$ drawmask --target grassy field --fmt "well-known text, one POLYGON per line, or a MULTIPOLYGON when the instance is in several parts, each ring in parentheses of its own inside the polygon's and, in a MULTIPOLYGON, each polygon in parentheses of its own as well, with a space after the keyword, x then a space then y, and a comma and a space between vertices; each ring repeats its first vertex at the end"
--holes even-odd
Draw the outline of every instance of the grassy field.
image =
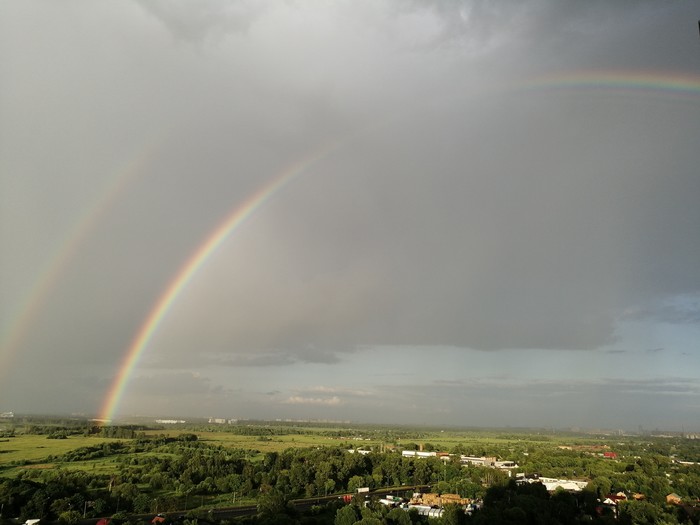
POLYGON ((112 441, 120 441, 115 439, 103 439, 94 437, 72 436, 66 439, 49 439, 44 435, 30 435, 20 434, 15 437, 0 439, 0 466, 21 462, 34 462, 46 459, 49 456, 58 456, 79 448, 112 441))
MULTIPOLYGON (((262 452, 279 452, 289 448, 297 447, 299 448, 321 446, 336 446, 342 443, 348 443, 349 440, 323 436, 313 433, 264 436, 248 435, 241 435, 228 432, 220 432, 209 431, 205 432, 194 432, 198 437, 200 441, 223 446, 229 448, 236 448, 250 450, 258 450, 262 452)), ((184 432, 172 431, 165 434, 173 437, 184 432)), ((162 434, 162 432, 151 432, 155 434, 162 434)), ((369 441, 368 443, 379 443, 369 441)))
MULTIPOLYGON (((117 458, 111 457, 86 461, 66 462, 58 461, 61 456, 76 449, 120 441, 119 439, 92 436, 72 435, 65 439, 48 439, 46 435, 18 434, 13 437, 0 439, 0 476, 13 477, 23 470, 61 468, 68 470, 85 470, 94 473, 111 473, 118 470, 117 458)), ((145 435, 175 437, 181 434, 196 434, 200 441, 233 449, 241 449, 249 451, 248 459, 253 460, 259 459, 267 452, 280 452, 289 448, 300 448, 330 446, 336 446, 349 443, 369 446, 381 444, 378 440, 360 441, 324 436, 310 428, 308 433, 281 434, 268 436, 252 435, 242 435, 230 432, 218 431, 164 430, 148 430, 145 435)))
MULTIPOLYGON (((155 429, 145 431, 146 436, 161 436, 176 437, 181 434, 196 434, 200 441, 229 448, 246 450, 248 459, 253 460, 261 459, 266 452, 280 452, 290 448, 337 446, 352 448, 378 448, 385 446, 399 449, 430 444, 434 450, 451 451, 458 447, 467 453, 477 455, 488 455, 495 449, 507 452, 525 451, 534 447, 554 448, 559 445, 598 444, 612 441, 611 437, 558 434, 542 432, 406 429, 381 429, 377 427, 364 427, 349 429, 334 429, 330 427, 303 427, 266 425, 249 428, 251 434, 241 433, 243 429, 201 430, 187 428, 155 429)), ((118 459, 114 457, 72 462, 61 462, 60 457, 75 449, 121 440, 94 436, 72 435, 65 439, 48 439, 46 435, 20 434, 15 436, 0 439, 0 476, 13 477, 23 470, 45 468, 60 468, 110 474, 118 469, 118 459)))
MULTIPOLYGON (((21 434, 14 437, 0 439, 0 476, 7 477, 13 477, 23 470, 56 468, 57 465, 54 460, 69 452, 80 448, 120 440, 80 436, 72 436, 66 439, 49 439, 44 435, 27 435, 21 434)), ((107 459, 70 463, 61 463, 61 467, 70 470, 88 470, 94 473, 110 473, 117 470, 117 465, 112 458, 107 459)))

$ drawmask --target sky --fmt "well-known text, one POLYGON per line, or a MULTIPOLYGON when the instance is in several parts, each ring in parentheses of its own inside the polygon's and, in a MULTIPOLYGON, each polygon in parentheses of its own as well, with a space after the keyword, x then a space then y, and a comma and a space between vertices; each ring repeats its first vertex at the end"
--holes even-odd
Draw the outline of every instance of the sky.
POLYGON ((151 0, 46 2, 25 0, 0 3, 0 411, 106 416, 315 419, 419 425, 700 430, 700 44, 698 3, 682 0, 395 1, 391 0, 287 1, 151 0))

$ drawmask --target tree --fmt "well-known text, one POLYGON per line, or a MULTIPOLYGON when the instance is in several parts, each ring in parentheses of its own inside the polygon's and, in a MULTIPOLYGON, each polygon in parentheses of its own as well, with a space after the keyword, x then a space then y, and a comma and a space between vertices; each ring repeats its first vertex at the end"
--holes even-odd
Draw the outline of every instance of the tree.
POLYGON ((288 508, 287 504, 288 502, 284 495, 275 489, 271 489, 260 497, 257 505, 258 513, 262 516, 270 518, 287 512, 288 508))
POLYGON ((606 477, 601 476, 597 477, 587 485, 586 489, 597 494, 597 498, 604 499, 606 495, 610 493, 612 485, 612 482, 606 477))
POLYGON ((628 501, 620 503, 620 508, 619 523, 626 525, 652 525, 659 522, 659 513, 657 507, 652 504, 645 501, 628 501))
POLYGON ((78 525, 80 522, 82 517, 80 512, 75 510, 67 510, 69 511, 62 512, 59 516, 58 520, 61 525, 78 525))
POLYGON ((149 495, 142 493, 135 497, 133 501, 133 508, 135 512, 140 513, 145 513, 149 512, 151 507, 152 499, 149 495))
POLYGON ((335 516, 334 525, 354 525, 358 519, 358 515, 356 509, 354 505, 347 505, 338 509, 335 516))
POLYGON ((360 476, 356 475, 350 478, 347 485, 347 490, 350 492, 356 492, 357 489, 363 487, 365 483, 364 479, 360 476))
POLYGON ((391 525, 412 525, 411 519, 408 513, 404 510, 398 508, 394 508, 387 514, 386 518, 386 522, 391 525))
POLYGON ((458 505, 451 504, 444 507, 444 512, 442 518, 442 523, 445 525, 463 525, 467 523, 467 517, 463 509, 458 505))
POLYGON ((94 513, 98 516, 104 516, 107 511, 109 506, 107 501, 102 498, 97 498, 93 503, 93 509, 94 513))
POLYGON ((70 498, 59 498, 52 501, 50 505, 50 509, 53 514, 58 515, 71 509, 71 505, 70 498))

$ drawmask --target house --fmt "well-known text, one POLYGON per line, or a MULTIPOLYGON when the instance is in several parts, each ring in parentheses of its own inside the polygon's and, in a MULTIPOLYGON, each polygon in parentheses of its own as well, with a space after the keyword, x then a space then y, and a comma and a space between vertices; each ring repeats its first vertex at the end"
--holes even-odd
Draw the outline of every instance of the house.
POLYGON ((628 499, 627 495, 624 492, 620 491, 619 492, 606 495, 604 503, 608 500, 609 500, 613 503, 611 504, 617 505, 618 502, 623 501, 627 501, 628 499))
POLYGON ((671 493, 666 496, 666 503, 669 504, 676 505, 680 505, 682 500, 681 501, 681 497, 677 494, 675 493, 671 493))
POLYGON ((493 467, 496 461, 496 457, 480 457, 461 455, 460 462, 465 465, 471 464, 472 466, 476 466, 493 467))

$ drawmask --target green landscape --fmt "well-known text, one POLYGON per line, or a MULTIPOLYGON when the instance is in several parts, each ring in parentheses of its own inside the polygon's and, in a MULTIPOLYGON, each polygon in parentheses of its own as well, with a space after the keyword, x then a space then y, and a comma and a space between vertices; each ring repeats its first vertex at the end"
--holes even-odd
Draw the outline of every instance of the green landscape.
POLYGON ((230 424, 186 423, 166 425, 143 422, 105 427, 88 420, 29 417, 16 417, 0 424, 0 500, 2 525, 20 524, 33 519, 70 525, 94 523, 102 517, 118 523, 145 523, 159 513, 166 524, 291 523, 295 524, 528 523, 695 523, 700 519, 700 441, 695 436, 644 434, 629 435, 618 432, 576 432, 548 429, 463 429, 290 422, 240 421, 230 424), (408 503, 416 491, 435 499, 432 506, 408 503))

